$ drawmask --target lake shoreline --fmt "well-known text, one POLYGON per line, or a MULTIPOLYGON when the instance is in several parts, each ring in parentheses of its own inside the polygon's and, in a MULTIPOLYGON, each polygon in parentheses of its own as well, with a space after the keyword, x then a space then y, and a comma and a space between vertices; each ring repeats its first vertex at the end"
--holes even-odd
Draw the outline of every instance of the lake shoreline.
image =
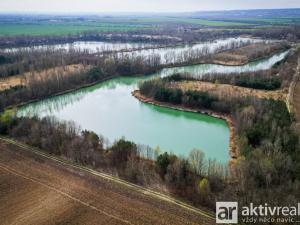
MULTIPOLYGON (((129 76, 121 75, 112 75, 104 78, 98 81, 86 84, 80 85, 79 86, 53 94, 46 96, 42 98, 33 99, 29 101, 14 105, 8 106, 7 109, 9 109, 17 107, 21 107, 26 105, 53 97, 54 97, 66 94, 82 89, 96 85, 100 83, 114 78, 121 77, 138 77, 151 75, 159 72, 165 69, 185 67, 197 65, 208 64, 224 66, 234 66, 236 67, 246 65, 253 61, 251 61, 247 63, 242 63, 234 65, 229 65, 224 62, 224 64, 220 63, 214 63, 211 61, 202 61, 198 62, 180 63, 175 64, 163 65, 161 66, 153 72, 148 74, 138 74, 129 76)), ((276 55, 278 53, 276 53, 272 55, 276 55)))
POLYGON ((29 104, 37 102, 54 97, 60 96, 71 93, 75 91, 93 86, 98 84, 118 77, 117 75, 112 75, 114 76, 109 76, 102 79, 98 81, 92 83, 88 83, 83 85, 78 85, 80 86, 76 87, 59 92, 40 98, 33 99, 29 101, 23 102, 15 105, 11 105, 6 108, 7 109, 11 109, 20 107, 25 106, 29 104))
POLYGON ((229 128, 230 132, 229 145, 229 152, 230 158, 229 162, 230 170, 234 172, 234 167, 236 164, 237 158, 240 156, 239 151, 237 146, 235 142, 235 126, 232 117, 229 115, 216 112, 209 110, 201 110, 180 105, 177 105, 169 103, 160 102, 155 100, 151 98, 148 98, 142 95, 139 90, 135 90, 132 92, 132 96, 144 103, 153 105, 161 107, 168 108, 180 111, 186 112, 199 113, 205 115, 206 115, 219 119, 224 120, 227 124, 229 128))
MULTIPOLYGON (((219 114, 215 112, 204 110, 198 111, 200 110, 190 109, 190 112, 200 113, 208 115, 217 118, 221 119, 226 121, 229 127, 230 131, 230 144, 229 148, 230 158, 230 164, 236 164, 234 163, 239 156, 239 152, 236 145, 235 144, 234 139, 235 139, 234 135, 235 131, 234 124, 230 116, 229 115, 225 115, 219 114)), ((78 90, 93 86, 105 81, 113 79, 119 77, 123 77, 118 75, 113 75, 104 78, 98 81, 82 85, 78 85, 78 86, 68 90, 63 91, 39 98, 33 99, 29 101, 6 107, 8 108, 8 109, 21 107, 26 105, 53 97, 60 96, 66 94, 71 93, 78 90)), ((155 72, 150 73, 152 74, 158 72, 165 68, 180 67, 180 65, 177 66, 171 65, 167 66, 161 66, 163 67, 156 69, 155 72)), ((162 107, 167 107, 179 110, 177 105, 173 106, 160 105, 162 107)), ((149 74, 138 74, 135 76, 123 76, 126 77, 135 77, 146 76, 149 74)), ((191 63, 187 64, 186 62, 184 66, 192 65, 191 63)), ((183 107, 182 111, 187 111, 187 109, 183 107)), ((160 104, 158 103, 152 103, 158 105, 160 104)), ((150 102, 148 101, 144 101, 148 103, 150 102)), ((200 63, 195 63, 198 64, 200 63)))

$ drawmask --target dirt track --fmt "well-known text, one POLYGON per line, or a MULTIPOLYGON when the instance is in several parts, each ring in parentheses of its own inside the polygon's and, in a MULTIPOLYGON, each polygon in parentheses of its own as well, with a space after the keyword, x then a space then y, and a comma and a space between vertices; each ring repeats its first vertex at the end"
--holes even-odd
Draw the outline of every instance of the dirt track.
POLYGON ((178 224, 182 225, 187 224, 214 224, 214 220, 168 202, 136 192, 126 186, 104 179, 102 179, 87 172, 75 169, 41 157, 29 152, 25 152, 16 146, 0 142, 0 211, 1 225, 16 224, 28 225, 33 224, 39 225, 58 224, 81 224, 85 225, 112 224, 178 224))

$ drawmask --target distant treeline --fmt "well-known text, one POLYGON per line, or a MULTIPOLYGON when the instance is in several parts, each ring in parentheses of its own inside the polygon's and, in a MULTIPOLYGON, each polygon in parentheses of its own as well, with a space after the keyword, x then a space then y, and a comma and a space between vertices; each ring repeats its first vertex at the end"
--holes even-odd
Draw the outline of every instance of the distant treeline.
POLYGON ((140 43, 138 42, 161 44, 175 44, 183 41, 182 39, 177 37, 171 37, 168 32, 163 32, 160 28, 158 33, 158 30, 153 31, 149 30, 137 31, 139 30, 133 31, 120 32, 108 33, 100 33, 89 31, 83 32, 79 34, 59 35, 49 35, 29 36, 25 35, 17 36, 0 36, 0 48, 26 47, 30 46, 43 45, 63 44, 68 43, 72 43, 78 41, 98 41, 121 42, 133 42, 140 43))
MULTIPOLYGON (((25 72, 33 72, 60 66, 75 64, 93 65, 96 66, 100 65, 103 66, 109 66, 105 65, 112 62, 116 63, 119 61, 127 61, 128 67, 134 61, 140 60, 139 68, 143 66, 142 64, 149 65, 153 67, 171 66, 197 63, 201 62, 205 59, 210 60, 209 56, 223 51, 235 49, 248 45, 252 43, 250 40, 232 40, 227 43, 211 49, 210 50, 208 45, 200 49, 192 49, 184 50, 179 53, 174 47, 174 51, 168 51, 163 55, 152 53, 145 55, 140 55, 129 52, 110 52, 110 54, 105 54, 102 52, 92 52, 86 49, 76 49, 72 48, 66 49, 57 49, 53 46, 49 46, 41 49, 37 48, 17 49, 13 51, 0 51, 0 77, 5 77, 24 73, 25 72)), ((132 67, 130 70, 135 71, 132 67)))
POLYGON ((204 29, 199 31, 199 26, 190 24, 168 24, 155 28, 157 29, 147 29, 132 31, 113 33, 104 33, 86 32, 77 34, 61 36, 57 35, 39 36, 28 36, 24 35, 20 36, 0 36, 0 48, 20 47, 25 46, 42 45, 57 44, 72 43, 76 41, 106 41, 129 42, 141 42, 161 44, 170 44, 187 43, 203 41, 212 41, 218 39, 222 39, 230 37, 235 37, 243 35, 249 35, 269 39, 276 39, 281 40, 296 41, 300 39, 300 32, 299 26, 273 27, 258 29, 249 29, 248 24, 238 29, 234 26, 226 29, 211 29, 208 31, 204 29))

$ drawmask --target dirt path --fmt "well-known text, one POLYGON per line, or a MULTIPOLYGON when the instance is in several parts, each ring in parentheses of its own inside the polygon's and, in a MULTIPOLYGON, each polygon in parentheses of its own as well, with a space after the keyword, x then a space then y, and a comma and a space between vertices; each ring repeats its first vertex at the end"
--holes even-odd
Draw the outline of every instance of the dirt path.
POLYGON ((33 152, 25 150, 22 147, 7 143, 1 140, 0 145, 0 212, 1 224, 5 225, 12 224, 83 224, 87 225, 102 224, 175 224, 214 224, 214 220, 213 216, 203 214, 205 212, 183 204, 174 202, 166 196, 158 194, 157 196, 143 188, 138 191, 138 187, 129 183, 115 180, 111 176, 106 177, 95 171, 88 169, 84 170, 79 167, 68 165, 64 162, 51 157, 43 157, 43 153, 38 155, 33 152))

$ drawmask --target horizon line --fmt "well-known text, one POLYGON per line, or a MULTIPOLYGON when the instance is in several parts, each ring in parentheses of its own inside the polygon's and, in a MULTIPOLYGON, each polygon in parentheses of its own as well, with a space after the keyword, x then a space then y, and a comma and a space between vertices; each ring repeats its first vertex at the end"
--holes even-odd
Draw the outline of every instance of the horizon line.
POLYGON ((241 11, 245 11, 266 10, 300 10, 300 5, 299 7, 291 8, 248 8, 234 9, 214 10, 203 10, 183 11, 159 11, 161 12, 153 11, 75 11, 71 12, 63 11, 18 11, 20 10, 14 11, 1 11, 0 9, 0 14, 46 14, 44 15, 51 14, 63 14, 61 15, 74 14, 80 15, 85 14, 132 14, 136 13, 141 14, 167 14, 176 13, 178 14, 202 12, 220 12, 241 11))

